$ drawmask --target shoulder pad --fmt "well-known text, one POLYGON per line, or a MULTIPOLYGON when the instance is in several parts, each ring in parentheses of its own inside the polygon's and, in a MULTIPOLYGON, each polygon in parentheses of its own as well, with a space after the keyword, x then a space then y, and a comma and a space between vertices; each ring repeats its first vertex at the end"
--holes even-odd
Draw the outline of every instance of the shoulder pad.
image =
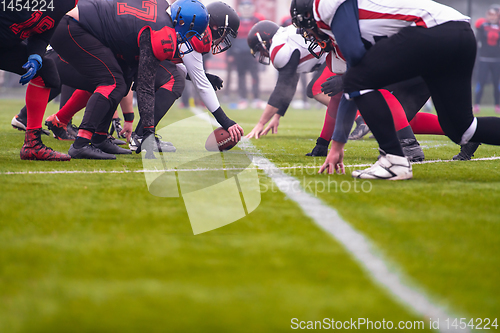
POLYGON ((316 21, 326 23, 324 24, 330 25, 333 18, 339 6, 347 0, 314 0, 313 9, 313 13, 316 21))
POLYGON ((151 42, 154 54, 157 59, 161 61, 167 60, 171 60, 174 56, 175 52, 177 48, 177 40, 175 31, 173 28, 165 26, 161 30, 157 31, 151 30, 151 42))
POLYGON ((271 48, 271 56, 270 56, 273 66, 277 69, 283 68, 290 60, 291 57, 294 50, 293 48, 288 45, 289 44, 284 43, 271 48))
POLYGON ((207 28, 201 36, 201 40, 199 39, 195 36, 191 38, 190 42, 194 50, 199 53, 204 54, 210 52, 212 41, 212 36, 211 31, 209 27, 207 27, 207 28))

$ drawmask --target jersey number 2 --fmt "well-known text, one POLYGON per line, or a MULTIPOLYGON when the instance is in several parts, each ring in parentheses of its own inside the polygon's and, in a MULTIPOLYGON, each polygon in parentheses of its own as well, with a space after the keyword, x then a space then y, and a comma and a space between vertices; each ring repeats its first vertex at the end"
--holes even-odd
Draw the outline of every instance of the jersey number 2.
POLYGON ((117 15, 132 15, 142 20, 150 22, 156 22, 157 14, 157 4, 156 0, 147 0, 142 2, 142 10, 132 7, 125 3, 117 2, 117 15))

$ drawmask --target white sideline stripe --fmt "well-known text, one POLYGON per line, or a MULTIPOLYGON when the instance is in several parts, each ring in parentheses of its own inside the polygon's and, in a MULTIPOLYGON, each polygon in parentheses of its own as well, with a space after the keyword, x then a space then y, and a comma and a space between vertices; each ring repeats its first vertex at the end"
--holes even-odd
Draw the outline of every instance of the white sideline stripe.
MULTIPOLYGON (((0 175, 32 175, 55 174, 115 174, 138 173, 148 173, 171 172, 188 172, 211 171, 242 171, 249 168, 193 168, 191 169, 166 169, 144 170, 64 170, 42 171, 10 171, 0 172, 0 175)), ((318 169, 319 171, 320 166, 310 165, 301 165, 299 166, 280 167, 274 166, 280 170, 303 169, 318 169)), ((443 160, 438 159, 412 163, 412 165, 438 163, 442 163, 455 162, 459 163, 463 161, 443 160)), ((485 161, 500 160, 500 157, 494 156, 493 157, 479 158, 473 159, 469 161, 485 161)), ((371 166, 373 164, 356 164, 352 165, 346 165, 345 168, 358 168, 371 166)), ((260 153, 259 156, 263 156, 260 153)))
MULTIPOLYGON (((441 307, 436 305, 421 291, 406 284, 407 278, 401 273, 389 268, 389 265, 368 239, 340 217, 336 210, 325 204, 319 199, 306 192, 301 188, 299 180, 291 176, 287 175, 269 160, 261 155, 259 151, 249 140, 244 138, 238 146, 251 155, 253 163, 267 174, 284 194, 297 203, 304 213, 308 216, 319 226, 331 235, 347 249, 353 256, 370 274, 373 280, 386 288, 402 303, 418 314, 432 319, 440 318, 440 324, 447 318, 457 318, 445 312, 441 307)), ((190 108, 196 115, 205 113, 197 108, 190 108)), ((440 329, 441 332, 446 332, 446 329, 440 329)), ((212 124, 216 121, 211 118, 212 124)), ((214 126, 219 126, 216 122, 214 126)), ((429 323, 424 320, 424 324, 429 323)))

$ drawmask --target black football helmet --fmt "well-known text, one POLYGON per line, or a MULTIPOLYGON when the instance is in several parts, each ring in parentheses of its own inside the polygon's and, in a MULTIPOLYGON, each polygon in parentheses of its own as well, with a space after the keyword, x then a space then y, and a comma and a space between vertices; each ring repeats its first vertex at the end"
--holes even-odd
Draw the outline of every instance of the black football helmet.
POLYGON ((231 47, 231 42, 229 37, 236 38, 240 23, 240 18, 234 9, 225 3, 220 1, 216 1, 206 6, 208 12, 210 16, 209 24, 212 34, 212 54, 222 53, 231 47))
POLYGON ((290 14, 292 18, 292 23, 297 29, 297 33, 304 37, 306 41, 310 42, 308 49, 311 54, 316 58, 320 58, 325 52, 329 52, 332 48, 332 43, 329 37, 323 33, 319 31, 314 17, 313 10, 314 0, 292 0, 290 10, 290 14))
POLYGON ((255 24, 251 29, 248 35, 247 40, 248 45, 253 56, 256 57, 257 53, 259 53, 259 62, 266 65, 270 65, 270 57, 269 52, 271 45, 271 41, 273 37, 279 28, 277 24, 271 21, 267 20, 263 20, 255 24))
POLYGON ((314 18, 313 9, 314 0, 292 0, 290 8, 290 15, 292 19, 292 24, 298 28, 305 29, 310 29, 316 27, 316 22, 314 18))

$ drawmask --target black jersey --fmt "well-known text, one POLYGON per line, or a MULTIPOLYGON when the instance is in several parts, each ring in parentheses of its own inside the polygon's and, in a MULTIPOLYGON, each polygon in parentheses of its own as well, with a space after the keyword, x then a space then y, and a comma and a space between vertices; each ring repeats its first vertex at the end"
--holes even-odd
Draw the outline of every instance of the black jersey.
MULTIPOLYGON (((130 65, 136 66, 139 55, 139 38, 140 34, 144 29, 149 27, 153 31, 159 31, 166 27, 173 28, 173 24, 170 16, 165 12, 170 4, 165 0, 80 0, 78 4, 80 24, 101 42, 112 50, 118 58, 122 58, 130 65)), ((176 41, 168 41, 173 43, 163 44, 163 48, 169 45, 175 50, 176 41)))
POLYGON ((0 47, 10 47, 20 43, 24 40, 29 39, 28 46, 32 38, 36 39, 41 49, 37 52, 31 51, 34 53, 39 53, 43 54, 55 28, 63 16, 76 5, 75 0, 46 0, 44 1, 32 2, 22 1, 23 5, 29 4, 34 5, 36 2, 37 6, 19 8, 0 5, 0 47))
POLYGON ((483 21, 480 23, 476 23, 477 32, 476 37, 480 43, 479 54, 479 59, 481 60, 485 59, 490 60, 496 59, 497 62, 500 58, 500 25, 497 23, 491 23, 487 21, 483 21))

